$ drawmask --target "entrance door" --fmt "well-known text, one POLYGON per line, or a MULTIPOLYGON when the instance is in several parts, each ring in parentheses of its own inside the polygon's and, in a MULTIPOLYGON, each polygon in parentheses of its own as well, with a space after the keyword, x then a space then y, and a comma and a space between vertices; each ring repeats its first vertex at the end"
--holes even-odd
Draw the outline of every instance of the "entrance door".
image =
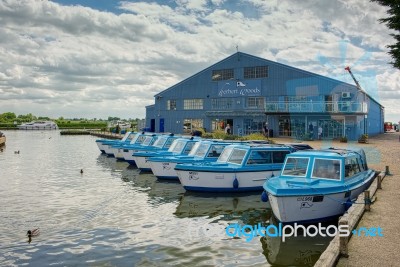
POLYGON ((229 125, 231 130, 231 134, 234 134, 233 119, 226 119, 226 125, 230 124, 229 125))
POLYGON ((322 127, 322 138, 331 139, 335 139, 340 138, 343 134, 343 120, 334 120, 328 119, 326 120, 319 120, 318 125, 322 127))
POLYGON ((164 118, 161 118, 159 122, 159 132, 164 132, 164 118))

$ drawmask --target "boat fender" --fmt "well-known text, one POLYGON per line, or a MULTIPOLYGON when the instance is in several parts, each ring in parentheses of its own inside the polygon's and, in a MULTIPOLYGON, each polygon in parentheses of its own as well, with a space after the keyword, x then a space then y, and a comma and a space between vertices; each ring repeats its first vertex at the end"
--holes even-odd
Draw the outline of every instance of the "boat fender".
POLYGON ((262 192, 261 198, 262 202, 268 202, 268 196, 265 190, 262 192))
POLYGON ((351 207, 353 203, 349 197, 346 201, 347 202, 342 203, 344 204, 345 211, 346 211, 351 207))
POLYGON ((239 185, 239 182, 235 176, 235 178, 233 182, 233 187, 234 189, 238 189, 239 185))

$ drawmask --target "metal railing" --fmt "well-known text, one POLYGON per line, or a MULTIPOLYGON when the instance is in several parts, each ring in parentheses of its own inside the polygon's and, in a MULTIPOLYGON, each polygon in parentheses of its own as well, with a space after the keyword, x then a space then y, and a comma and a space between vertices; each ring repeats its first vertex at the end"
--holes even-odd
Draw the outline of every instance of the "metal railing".
POLYGON ((270 102, 266 103, 265 107, 265 111, 269 113, 358 113, 365 114, 368 112, 366 104, 362 102, 346 101, 334 102, 336 101, 311 101, 307 102, 305 101, 294 101, 292 102, 270 102))

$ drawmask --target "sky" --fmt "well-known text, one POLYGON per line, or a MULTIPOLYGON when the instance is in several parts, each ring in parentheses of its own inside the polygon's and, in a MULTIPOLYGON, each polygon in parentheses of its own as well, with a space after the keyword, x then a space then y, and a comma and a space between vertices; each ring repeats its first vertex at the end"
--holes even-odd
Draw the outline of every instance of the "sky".
POLYGON ((386 46, 395 42, 386 26, 377 20, 387 16, 385 7, 365 0, 236 0, 161 0, 157 1, 67 0, 0 0, 0 98, 0 113, 13 111, 16 115, 31 113, 38 116, 73 118, 106 118, 110 116, 124 118, 145 118, 145 106, 154 104, 154 95, 231 55, 239 51, 353 84, 355 83, 343 67, 349 66, 364 90, 385 107, 385 121, 400 122, 400 71, 393 68, 389 63, 391 59, 386 46))

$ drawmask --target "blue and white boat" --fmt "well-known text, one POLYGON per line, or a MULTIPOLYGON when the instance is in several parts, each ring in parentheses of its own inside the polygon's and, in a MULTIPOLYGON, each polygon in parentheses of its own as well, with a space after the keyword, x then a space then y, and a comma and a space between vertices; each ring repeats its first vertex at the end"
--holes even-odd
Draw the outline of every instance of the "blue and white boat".
POLYGON ((195 137, 187 138, 176 138, 172 137, 166 138, 162 137, 158 139, 154 145, 159 150, 153 149, 152 150, 153 146, 148 149, 135 152, 132 155, 138 169, 143 172, 151 172, 151 166, 149 160, 150 158, 155 157, 175 156, 182 155, 187 155, 190 151, 196 142, 199 142, 201 138, 193 138, 195 137))
POLYGON ((367 167, 366 156, 362 149, 354 150, 331 149, 314 151, 299 151, 286 156, 284 166, 279 176, 272 178, 265 182, 263 187, 268 195, 269 202, 275 216, 282 222, 287 223, 300 222, 304 223, 311 222, 319 222, 335 218, 343 214, 351 203, 357 198, 359 194, 369 187, 375 176, 375 172, 367 167))
POLYGON ((198 162, 215 162, 218 158, 226 146, 230 145, 234 142, 215 141, 209 140, 201 140, 195 144, 191 150, 188 155, 171 156, 163 157, 153 157, 148 160, 150 164, 152 172, 157 178, 162 179, 175 180, 179 180, 178 176, 174 168, 178 164, 198 162))
POLYGON ((121 146, 123 147, 118 147, 118 149, 122 149, 122 152, 124 160, 128 162, 131 165, 137 166, 133 158, 133 153, 144 149, 152 146, 156 141, 159 137, 161 135, 154 134, 150 134, 152 135, 145 135, 143 140, 139 143, 135 143, 127 145, 121 146))
POLYGON ((96 142, 97 145, 102 154, 106 154, 106 147, 108 150, 108 145, 119 144, 129 143, 131 140, 137 134, 134 132, 126 132, 124 136, 121 140, 102 139, 97 139, 96 142))
POLYGON ((182 164, 176 165, 175 169, 181 183, 186 190, 191 191, 226 192, 233 192, 262 190, 262 186, 265 181, 271 177, 278 175, 281 169, 286 155, 294 151, 291 147, 281 145, 261 144, 235 144, 226 147, 216 162, 211 163, 189 164, 182 164))
POLYGON ((154 135, 153 133, 139 132, 140 133, 136 133, 132 139, 131 138, 130 142, 118 143, 111 145, 111 150, 113 154, 114 157, 118 160, 124 161, 124 153, 123 155, 124 148, 128 147, 129 146, 142 145, 142 144, 148 136, 152 136, 154 135))

